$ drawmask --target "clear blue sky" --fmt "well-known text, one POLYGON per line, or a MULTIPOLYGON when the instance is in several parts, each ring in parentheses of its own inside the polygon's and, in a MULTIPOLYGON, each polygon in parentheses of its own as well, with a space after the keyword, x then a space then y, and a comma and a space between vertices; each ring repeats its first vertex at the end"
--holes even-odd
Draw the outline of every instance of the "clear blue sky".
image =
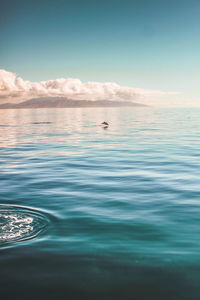
POLYGON ((0 19, 0 67, 9 71, 15 72, 25 79, 35 81, 60 78, 61 77, 72 77, 79 78, 83 81, 113 81, 125 86, 145 88, 168 91, 177 91, 182 93, 183 98, 189 97, 200 102, 199 80, 200 76, 200 0, 194 0, 187 1, 181 0, 137 0, 125 1, 110 0, 104 1, 76 0, 70 1, 54 0, 44 1, 14 0, 7 2, 1 0, 0 19))

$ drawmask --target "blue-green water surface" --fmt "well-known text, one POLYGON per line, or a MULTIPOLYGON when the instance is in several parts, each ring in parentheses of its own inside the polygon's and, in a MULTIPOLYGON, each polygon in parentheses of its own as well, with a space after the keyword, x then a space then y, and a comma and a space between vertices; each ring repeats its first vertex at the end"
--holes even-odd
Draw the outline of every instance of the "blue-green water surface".
POLYGON ((176 109, 134 108, 79 108, 75 109, 48 109, 0 110, 0 267, 1 299, 41 299, 45 300, 64 299, 98 300, 145 299, 159 300, 168 299, 200 299, 200 293, 200 117, 200 109, 182 108, 176 109), (104 121, 108 121, 110 125, 106 130, 97 125, 104 121))

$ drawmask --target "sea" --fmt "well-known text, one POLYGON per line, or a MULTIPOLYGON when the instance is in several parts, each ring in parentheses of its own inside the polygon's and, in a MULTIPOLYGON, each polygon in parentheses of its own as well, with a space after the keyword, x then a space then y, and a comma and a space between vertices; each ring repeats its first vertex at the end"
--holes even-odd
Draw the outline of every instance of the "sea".
POLYGON ((168 108, 132 107, 130 108, 68 108, 0 110, 0 300, 61 300, 141 300, 200 300, 200 108, 168 108), (105 121, 109 123, 109 128, 103 128, 100 124, 105 121))

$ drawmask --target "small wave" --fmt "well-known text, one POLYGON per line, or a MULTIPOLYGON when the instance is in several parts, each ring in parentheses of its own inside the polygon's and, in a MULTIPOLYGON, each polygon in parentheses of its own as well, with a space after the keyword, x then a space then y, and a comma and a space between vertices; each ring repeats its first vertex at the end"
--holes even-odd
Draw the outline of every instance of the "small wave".
POLYGON ((0 209, 0 245, 15 242, 17 242, 36 237, 39 233, 45 229, 48 223, 48 219, 43 215, 38 212, 31 209, 25 208, 21 208, 14 206, 2 206, 0 209))
POLYGON ((42 124, 52 124, 52 122, 32 122, 31 124, 37 125, 42 124))
POLYGON ((17 127, 17 125, 12 125, 0 124, 0 127, 17 127))

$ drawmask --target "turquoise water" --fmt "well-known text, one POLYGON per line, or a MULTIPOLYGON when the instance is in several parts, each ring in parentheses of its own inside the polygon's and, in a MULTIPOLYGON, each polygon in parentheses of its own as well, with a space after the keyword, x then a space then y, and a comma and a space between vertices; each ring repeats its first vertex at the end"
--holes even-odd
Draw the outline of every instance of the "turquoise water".
POLYGON ((110 108, 78 109, 0 110, 0 262, 1 296, 2 300, 13 299, 109 299, 193 299, 199 299, 200 291, 200 129, 199 115, 200 109, 110 108), (106 120, 111 124, 107 130, 97 125, 106 120))

